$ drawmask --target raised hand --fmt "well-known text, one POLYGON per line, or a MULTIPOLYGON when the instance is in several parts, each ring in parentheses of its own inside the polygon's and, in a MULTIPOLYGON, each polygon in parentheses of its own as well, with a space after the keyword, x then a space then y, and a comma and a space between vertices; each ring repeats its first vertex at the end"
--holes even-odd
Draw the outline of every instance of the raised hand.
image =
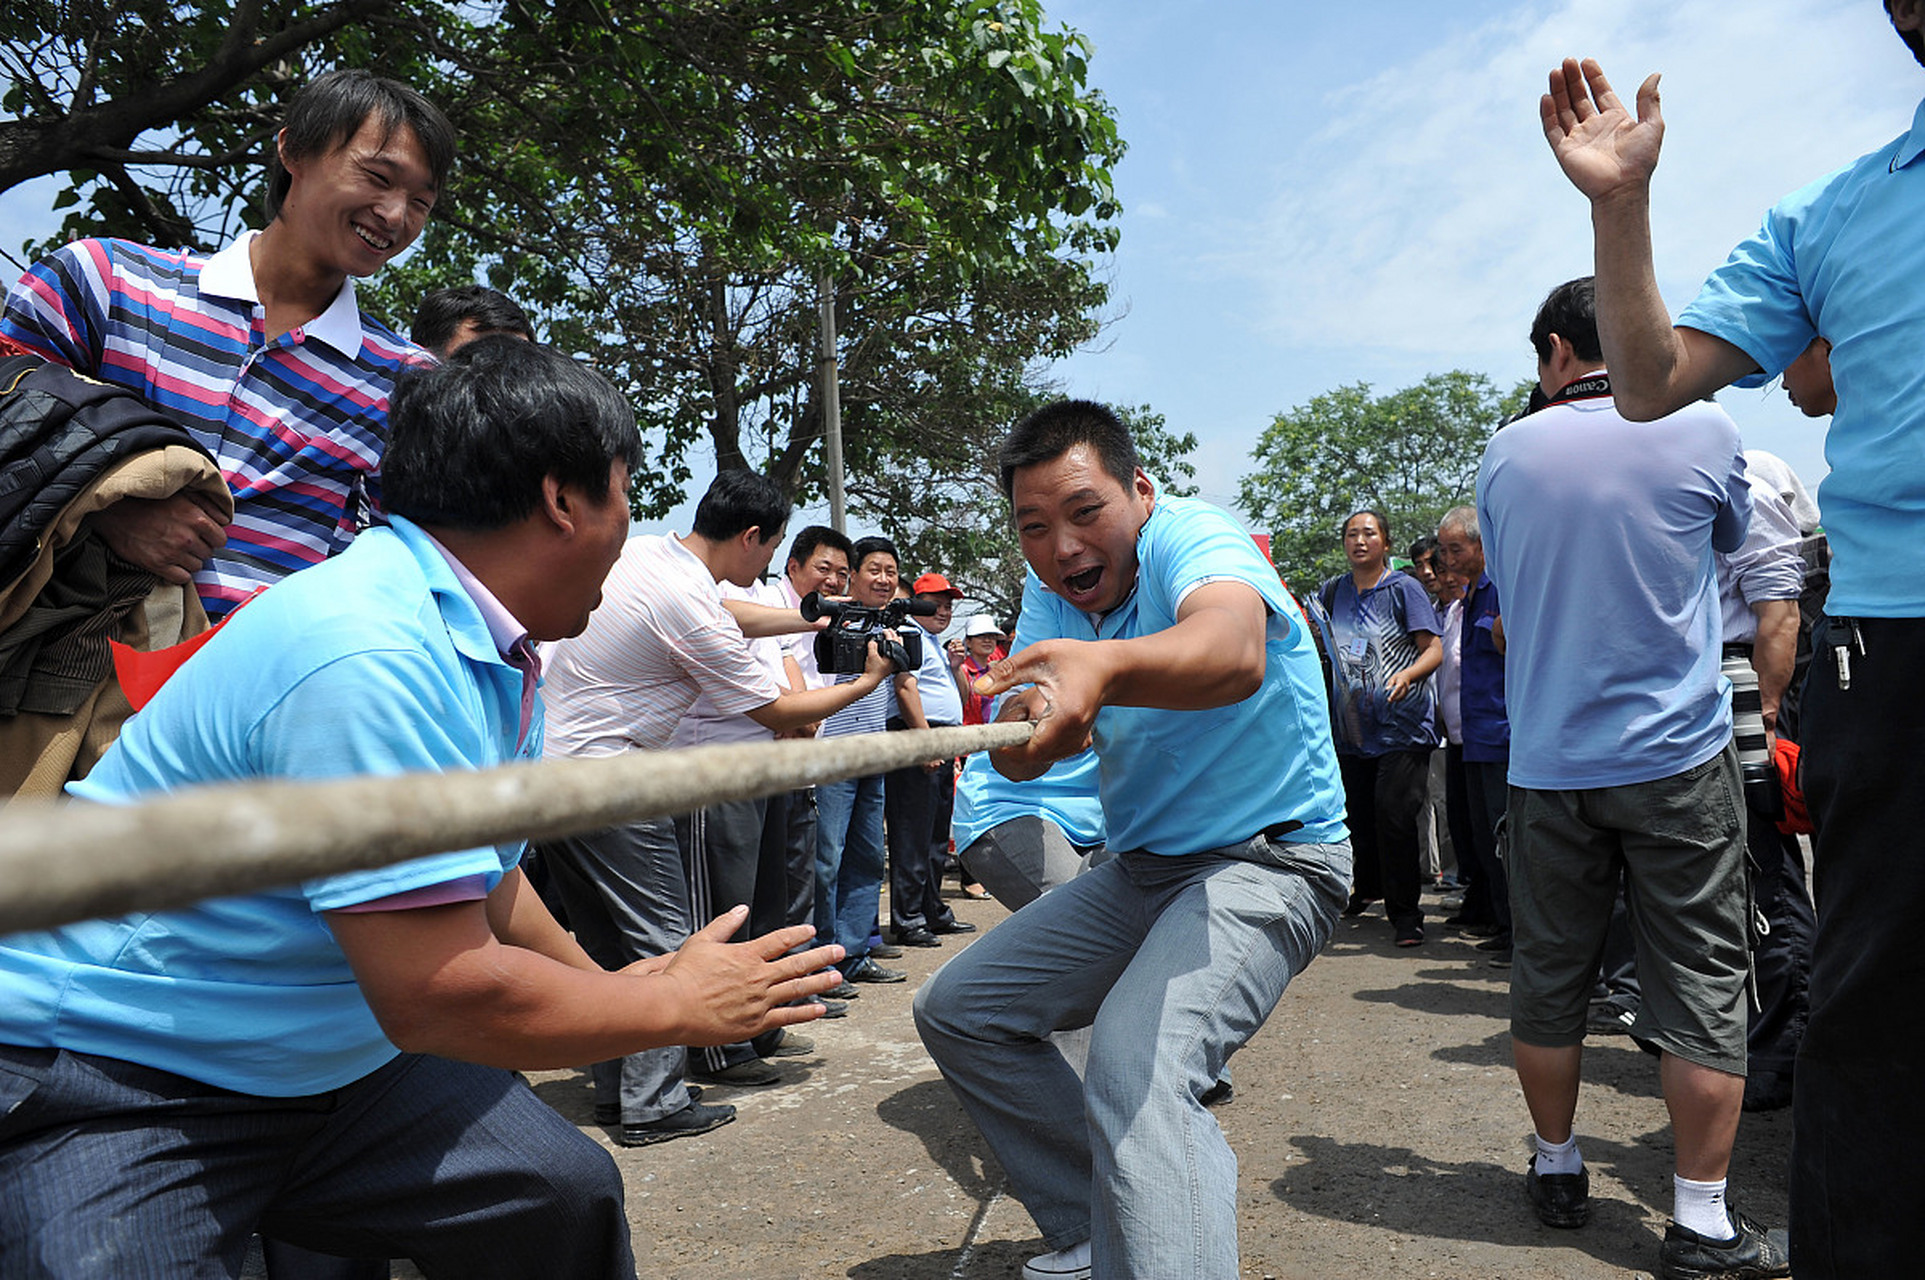
POLYGON ((1643 193, 1657 164, 1664 128, 1659 108, 1658 73, 1651 74, 1638 89, 1636 118, 1623 106, 1595 59, 1567 59, 1550 74, 1549 91, 1541 98, 1540 111, 1545 135, 1564 173, 1578 190, 1594 201, 1623 193, 1643 193))

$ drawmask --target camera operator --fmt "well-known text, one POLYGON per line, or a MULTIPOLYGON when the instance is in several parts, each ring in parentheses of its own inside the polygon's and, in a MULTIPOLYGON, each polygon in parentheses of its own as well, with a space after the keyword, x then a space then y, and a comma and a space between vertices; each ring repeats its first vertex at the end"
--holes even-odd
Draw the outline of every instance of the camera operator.
MULTIPOLYGON (((630 538, 603 587, 603 600, 583 634, 555 645, 546 655, 548 716, 547 757, 597 757, 666 747, 679 720, 700 694, 707 693, 718 713, 741 712, 766 729, 780 731, 816 721, 879 689, 892 666, 871 648, 865 671, 834 687, 786 693, 751 653, 745 637, 803 631, 811 626, 796 612, 721 598, 717 584, 725 579, 745 588, 766 571, 790 513, 789 499, 767 478, 744 470, 720 473, 698 505, 691 534, 630 538)), ((578 939, 592 957, 611 968, 674 951, 691 932, 687 882, 673 822, 663 817, 544 843, 540 850, 578 939)), ((616 1127, 622 1145, 645 1145, 707 1131, 734 1119, 733 1107, 700 1106, 684 1087, 687 1051, 674 1046, 593 1065, 598 1121, 616 1127)))
MULTIPOLYGON (((946 857, 954 789, 954 763, 944 757, 893 771, 886 776, 885 793, 891 896, 891 924, 895 942, 903 946, 937 947, 940 935, 975 932, 975 925, 957 920, 940 894, 942 859, 946 857)), ((891 730, 960 725, 963 706, 939 635, 950 623, 954 602, 963 595, 942 574, 930 572, 915 579, 913 598, 919 607, 912 619, 924 632, 919 670, 897 674, 893 682, 894 707, 886 724, 891 730)))
MULTIPOLYGON (((884 774, 821 784, 817 787, 817 937, 842 943, 846 955, 840 966, 846 981, 826 995, 833 999, 850 999, 859 994, 855 984, 904 982, 907 973, 877 964, 877 958, 893 958, 899 950, 880 951, 869 942, 876 926, 884 861, 884 774)), ((854 566, 849 589, 854 605, 880 611, 895 598, 900 563, 894 545, 883 537, 865 537, 854 544, 854 566)), ((890 689, 878 685, 824 722, 820 735, 825 738, 884 731, 889 713, 890 689)), ((837 675, 838 682, 852 677, 837 675)))

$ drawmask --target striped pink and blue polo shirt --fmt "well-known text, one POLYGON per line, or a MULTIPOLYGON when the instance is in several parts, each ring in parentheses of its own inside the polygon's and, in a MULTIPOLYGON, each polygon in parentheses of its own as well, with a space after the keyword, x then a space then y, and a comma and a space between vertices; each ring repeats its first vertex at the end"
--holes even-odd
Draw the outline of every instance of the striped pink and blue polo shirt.
POLYGON ((236 515, 225 542, 196 575, 198 590, 211 618, 219 619, 258 588, 341 551, 378 503, 378 467, 387 442, 389 392, 398 370, 431 361, 425 353, 359 311, 351 278, 321 315, 269 343, 248 253, 250 232, 210 257, 113 240, 75 241, 32 267, 8 295, 0 332, 82 373, 123 386, 174 417, 214 456, 235 497, 236 515))

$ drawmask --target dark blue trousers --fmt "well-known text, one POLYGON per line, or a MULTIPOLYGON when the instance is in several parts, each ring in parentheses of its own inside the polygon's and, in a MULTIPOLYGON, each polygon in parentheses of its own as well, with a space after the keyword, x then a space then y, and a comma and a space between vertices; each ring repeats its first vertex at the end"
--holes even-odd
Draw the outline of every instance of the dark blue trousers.
POLYGON ((428 1277, 516 1279, 544 1275, 634 1279, 620 1174, 606 1151, 556 1114, 508 1071, 407 1054, 345 1088, 311 1097, 271 1098, 240 1094, 120 1060, 55 1050, 0 1045, 0 1279, 144 1280, 238 1276, 254 1232, 325 1254, 413 1259, 428 1277))

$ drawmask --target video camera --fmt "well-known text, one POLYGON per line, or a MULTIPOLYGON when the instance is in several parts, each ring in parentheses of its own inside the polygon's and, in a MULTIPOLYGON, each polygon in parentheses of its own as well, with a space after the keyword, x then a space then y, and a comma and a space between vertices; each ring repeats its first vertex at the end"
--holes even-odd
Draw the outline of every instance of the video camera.
POLYGON ((851 601, 827 599, 812 591, 800 601, 800 613, 809 622, 827 616, 832 624, 815 635, 814 650, 819 670, 825 674, 860 674, 866 667, 868 642, 873 641, 899 672, 916 672, 922 660, 922 628, 902 625, 909 615, 931 616, 939 611, 941 602, 933 598, 898 598, 879 608, 858 605, 851 601), (895 629, 901 640, 897 641, 885 633, 895 629))

